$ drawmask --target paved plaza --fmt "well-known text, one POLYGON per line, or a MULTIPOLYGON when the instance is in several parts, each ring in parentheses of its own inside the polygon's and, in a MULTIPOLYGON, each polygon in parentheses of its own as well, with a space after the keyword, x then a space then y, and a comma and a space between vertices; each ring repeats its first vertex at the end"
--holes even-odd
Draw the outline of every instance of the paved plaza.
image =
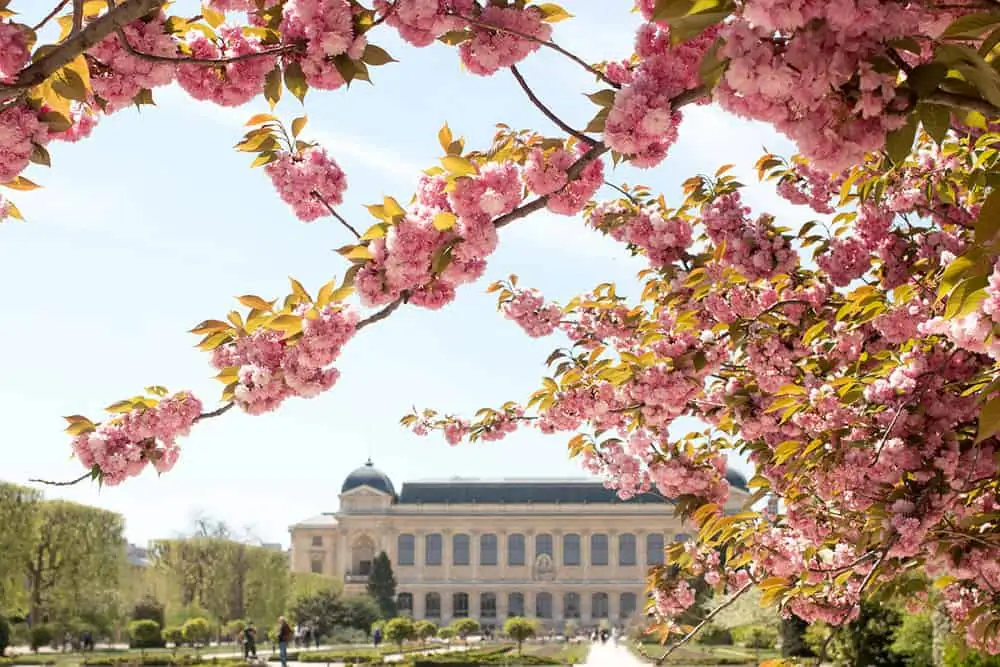
POLYGON ((648 667, 648 664, 635 657, 625 646, 616 646, 610 642, 606 644, 596 643, 592 644, 590 653, 584 667, 648 667))

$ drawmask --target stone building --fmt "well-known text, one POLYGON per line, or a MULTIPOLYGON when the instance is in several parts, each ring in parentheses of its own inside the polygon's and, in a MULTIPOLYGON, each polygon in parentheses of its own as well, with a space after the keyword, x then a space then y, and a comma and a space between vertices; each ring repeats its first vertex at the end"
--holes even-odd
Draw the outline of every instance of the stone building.
MULTIPOLYGON (((500 626, 508 616, 528 616, 551 628, 559 628, 571 618, 586 628, 605 620, 619 625, 644 607, 646 568, 663 561, 664 546, 670 541, 684 539, 683 528, 662 496, 650 492, 624 502, 598 481, 582 479, 454 479, 405 482, 398 492, 389 477, 369 463, 349 474, 341 487, 339 510, 291 525, 291 570, 343 577, 346 591, 362 591, 376 554, 384 550, 390 557, 398 583, 399 610, 443 625, 458 617, 474 617, 485 626, 500 626)), ((745 478, 734 470, 726 474, 732 488, 726 510, 737 510, 748 497, 745 478)))

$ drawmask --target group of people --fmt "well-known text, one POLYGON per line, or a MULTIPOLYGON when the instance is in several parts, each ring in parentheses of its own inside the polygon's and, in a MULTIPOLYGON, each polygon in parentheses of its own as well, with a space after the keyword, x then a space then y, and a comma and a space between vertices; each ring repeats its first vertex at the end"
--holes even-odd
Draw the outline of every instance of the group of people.
MULTIPOLYGON (((277 642, 280 661, 283 667, 287 665, 287 651, 289 643, 294 641, 297 647, 304 645, 308 648, 310 639, 314 640, 318 649, 320 640, 319 635, 307 626, 297 626, 294 631, 283 615, 278 619, 277 642)), ((242 645, 244 661, 257 660, 257 631, 252 621, 245 626, 241 633, 240 638, 242 645)))
POLYGON ((90 630, 84 630, 78 637, 74 637, 72 633, 68 632, 65 634, 62 647, 64 651, 75 651, 77 650, 85 652, 94 650, 95 642, 93 635, 90 630))
POLYGON ((618 628, 614 627, 610 631, 605 628, 594 630, 591 636, 592 641, 596 642, 599 641, 603 644, 606 644, 609 638, 613 640, 614 643, 617 647, 620 634, 618 628))

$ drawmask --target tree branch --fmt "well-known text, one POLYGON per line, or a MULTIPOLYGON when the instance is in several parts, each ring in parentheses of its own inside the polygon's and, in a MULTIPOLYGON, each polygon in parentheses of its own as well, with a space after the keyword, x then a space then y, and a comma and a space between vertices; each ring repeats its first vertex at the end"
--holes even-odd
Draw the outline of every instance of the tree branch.
POLYGON ((45 55, 21 71, 12 83, 0 86, 0 101, 9 99, 44 82, 53 74, 124 25, 138 19, 165 4, 166 0, 126 0, 112 10, 102 15, 74 35, 69 37, 45 55))
POLYGON ((599 79, 616 89, 620 89, 620 85, 614 82, 590 64, 566 49, 551 41, 543 40, 529 34, 519 31, 494 25, 490 23, 456 13, 452 15, 467 22, 472 25, 491 30, 507 33, 526 40, 540 44, 561 54, 579 65, 599 79))
POLYGON ((262 57, 279 55, 297 50, 297 45, 288 44, 259 51, 233 56, 218 58, 201 58, 185 56, 163 56, 139 51, 130 43, 123 30, 119 27, 116 31, 119 39, 128 53, 137 58, 154 62, 164 62, 178 64, 188 64, 218 66, 262 57))
POLYGON ((32 27, 33 31, 37 32, 43 27, 63 9, 68 4, 70 0, 61 0, 39 23, 32 27))
POLYGON ((570 135, 589 145, 593 145, 598 142, 585 134, 573 128, 563 121, 553 112, 539 99, 528 85, 515 64, 509 68, 518 83, 529 99, 540 111, 556 125, 565 132, 570 135))
POLYGON ((28 480, 29 482, 43 484, 45 485, 61 487, 74 485, 86 479, 91 477, 92 473, 93 472, 89 471, 79 477, 69 481, 56 482, 40 479, 35 479, 33 478, 28 480))
POLYGON ((380 310, 366 318, 361 320, 356 327, 356 331, 376 323, 387 318, 403 304, 408 300, 409 292, 404 292, 401 296, 388 304, 380 310))
POLYGON ((330 214, 334 217, 346 228, 353 234, 355 238, 360 240, 361 236, 357 230, 349 223, 322 197, 318 191, 312 190, 310 194, 321 202, 326 207, 330 214))
POLYGON ((214 418, 222 415, 229 411, 235 404, 232 401, 215 410, 201 414, 193 421, 196 423, 202 420, 214 418))
POLYGON ((84 17, 84 0, 73 0, 73 18, 71 35, 78 33, 82 29, 84 17))
POLYGON ((1000 113, 1000 109, 986 101, 981 99, 955 93, 951 93, 940 90, 936 90, 928 96, 920 99, 921 102, 936 104, 958 108, 968 111, 976 111, 988 117, 995 117, 1000 113))

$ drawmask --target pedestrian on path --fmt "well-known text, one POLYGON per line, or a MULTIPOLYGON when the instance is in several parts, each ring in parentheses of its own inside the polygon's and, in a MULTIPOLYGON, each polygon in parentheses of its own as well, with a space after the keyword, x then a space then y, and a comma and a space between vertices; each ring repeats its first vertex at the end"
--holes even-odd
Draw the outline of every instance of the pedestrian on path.
POLYGON ((283 615, 278 620, 279 627, 278 632, 278 639, 279 657, 282 667, 287 667, 287 656, 288 642, 293 638, 293 631, 283 615))

